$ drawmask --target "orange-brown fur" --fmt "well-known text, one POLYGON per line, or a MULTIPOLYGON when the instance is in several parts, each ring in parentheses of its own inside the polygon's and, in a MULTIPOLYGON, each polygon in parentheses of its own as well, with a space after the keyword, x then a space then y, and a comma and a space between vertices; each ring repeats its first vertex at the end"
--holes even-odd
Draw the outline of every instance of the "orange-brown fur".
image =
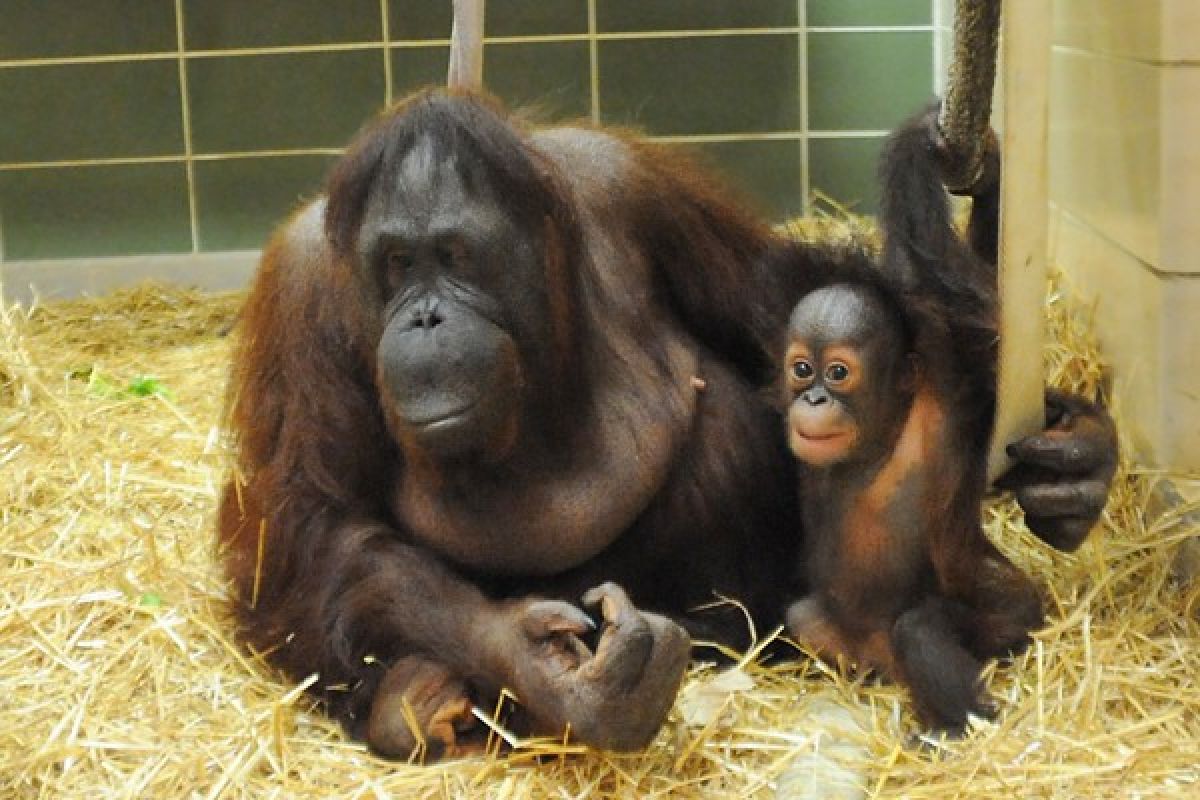
POLYGON ((923 498, 918 502, 927 507, 937 507, 932 495, 938 488, 926 478, 943 473, 944 468, 952 466, 943 457, 947 447, 942 406, 927 387, 922 386, 916 393, 892 451, 848 516, 844 525, 845 551, 845 568, 855 574, 877 574, 893 546, 889 532, 888 511, 902 485, 907 482, 917 482, 908 490, 917 492, 923 498))

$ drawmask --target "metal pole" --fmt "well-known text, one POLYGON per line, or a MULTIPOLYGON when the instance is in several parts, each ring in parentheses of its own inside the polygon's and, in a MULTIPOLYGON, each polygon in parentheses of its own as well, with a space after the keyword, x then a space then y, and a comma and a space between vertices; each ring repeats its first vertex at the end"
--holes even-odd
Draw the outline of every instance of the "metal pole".
POLYGON ((452 88, 483 89, 483 45, 485 10, 485 0, 453 0, 453 17, 447 85, 452 88))

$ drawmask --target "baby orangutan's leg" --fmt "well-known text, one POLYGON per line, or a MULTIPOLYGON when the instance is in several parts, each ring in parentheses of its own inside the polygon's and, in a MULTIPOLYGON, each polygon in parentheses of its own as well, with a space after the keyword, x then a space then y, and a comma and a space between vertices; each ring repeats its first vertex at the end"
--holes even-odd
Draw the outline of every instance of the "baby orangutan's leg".
POLYGON ((900 673, 893 644, 893 640, 891 631, 880 630, 869 633, 862 641, 858 648, 858 663, 861 669, 871 668, 881 677, 891 681, 898 681, 900 673))
POLYGON ((896 655, 897 679, 909 688, 919 716, 925 724, 956 735, 964 731, 969 713, 990 718, 995 712, 985 700, 980 680, 982 665, 963 645, 955 621, 959 604, 943 597, 931 596, 918 606, 901 614, 893 627, 892 640, 896 655))
POLYGON ((865 671, 870 670, 889 680, 896 678, 898 669, 890 630, 858 631, 858 635, 848 634, 831 616, 819 596, 809 595, 791 605, 787 614, 787 625, 789 633, 798 644, 806 645, 823 659, 833 663, 844 661, 846 667, 853 667, 865 671))
POLYGON ((819 596, 810 594, 793 603, 789 608, 786 615, 786 624, 789 635, 799 644, 807 646, 823 659, 833 663, 843 660, 849 665, 858 662, 857 648, 846 638, 841 629, 829 614, 819 596))
POLYGON ((994 551, 979 559, 976 569, 975 582, 969 597, 962 598, 969 609, 959 624, 967 647, 979 658, 1006 657, 1022 652, 1030 642, 1030 633, 1044 625, 1044 618, 1041 601, 1035 584, 1017 567, 998 551, 994 551))

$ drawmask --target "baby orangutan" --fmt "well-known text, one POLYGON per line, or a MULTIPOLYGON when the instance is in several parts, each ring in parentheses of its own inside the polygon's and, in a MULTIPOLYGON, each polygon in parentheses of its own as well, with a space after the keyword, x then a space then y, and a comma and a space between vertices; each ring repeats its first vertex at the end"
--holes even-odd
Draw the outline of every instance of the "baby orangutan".
POLYGON ((909 687, 921 721, 938 729, 960 734, 970 714, 987 715, 990 710, 979 683, 983 660, 1019 650, 1042 619, 1039 599, 1031 582, 992 545, 980 528, 981 504, 986 487, 986 455, 994 405, 995 290, 994 253, 998 183, 995 151, 990 152, 989 174, 973 200, 969 248, 953 229, 937 168, 938 138, 930 116, 921 116, 892 135, 883 156, 885 250, 881 266, 854 264, 799 301, 790 318, 783 379, 789 447, 799 460, 805 542, 804 567, 809 594, 792 605, 786 618, 790 635, 822 655, 873 669, 909 687))

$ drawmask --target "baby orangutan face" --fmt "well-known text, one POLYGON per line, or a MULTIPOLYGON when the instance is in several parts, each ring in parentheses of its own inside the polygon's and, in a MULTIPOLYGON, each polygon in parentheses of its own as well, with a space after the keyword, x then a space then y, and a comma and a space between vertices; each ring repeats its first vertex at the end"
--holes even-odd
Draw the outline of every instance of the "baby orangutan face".
POLYGON ((785 395, 789 446, 796 457, 812 467, 826 467, 849 461, 875 444, 885 444, 910 394, 910 360, 906 357, 901 326, 879 298, 861 286, 837 285, 813 292, 799 302, 791 314, 785 367, 785 395))

